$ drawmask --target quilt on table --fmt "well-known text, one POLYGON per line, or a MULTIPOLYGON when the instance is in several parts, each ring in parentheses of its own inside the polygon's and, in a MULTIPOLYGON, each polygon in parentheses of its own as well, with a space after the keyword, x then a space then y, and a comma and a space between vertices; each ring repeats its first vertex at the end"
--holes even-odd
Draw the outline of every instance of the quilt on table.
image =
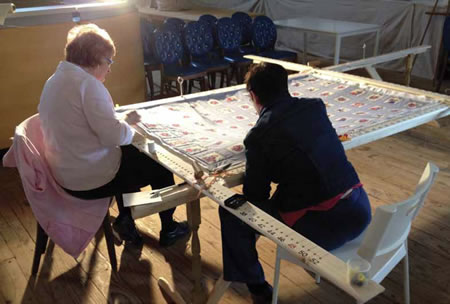
MULTIPOLYGON (((193 100, 176 102, 138 110, 142 117, 141 127, 152 137, 171 150, 184 157, 196 162, 203 168, 212 172, 224 167, 242 164, 245 160, 243 140, 247 132, 255 123, 258 117, 254 109, 249 96, 245 89, 241 89, 225 93, 216 93, 193 100)), ((289 88, 291 95, 301 97, 318 97, 322 98, 327 108, 328 115, 338 134, 347 134, 351 137, 364 133, 364 129, 376 125, 385 123, 402 116, 409 117, 418 113, 426 107, 436 105, 437 102, 413 95, 358 84, 313 74, 300 75, 289 80, 289 88)))
POLYGON ((163 145, 180 154, 198 162, 201 167, 211 172, 223 167, 242 163, 245 159, 244 153, 243 139, 248 131, 255 123, 257 119, 257 115, 250 100, 249 95, 245 90, 238 90, 230 93, 223 93, 188 102, 178 102, 149 108, 138 111, 142 117, 141 127, 152 137, 159 141, 163 145))

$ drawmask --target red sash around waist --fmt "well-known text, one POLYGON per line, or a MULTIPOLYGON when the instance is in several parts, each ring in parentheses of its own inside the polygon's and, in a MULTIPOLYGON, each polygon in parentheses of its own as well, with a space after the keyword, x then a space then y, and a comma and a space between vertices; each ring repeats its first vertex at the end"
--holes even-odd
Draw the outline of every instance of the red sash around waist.
POLYGON ((345 199, 351 195, 352 190, 363 186, 360 182, 348 190, 332 198, 322 202, 316 205, 295 211, 289 212, 283 212, 285 213, 279 212, 279 213, 284 223, 290 227, 294 225, 296 221, 303 217, 308 211, 325 211, 329 210, 335 206, 341 199, 345 199))

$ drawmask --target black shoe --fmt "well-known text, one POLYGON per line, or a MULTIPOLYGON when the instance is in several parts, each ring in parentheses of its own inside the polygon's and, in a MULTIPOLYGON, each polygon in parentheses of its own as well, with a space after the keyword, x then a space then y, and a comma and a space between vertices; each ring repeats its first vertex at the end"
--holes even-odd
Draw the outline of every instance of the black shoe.
POLYGON ((188 221, 184 221, 179 223, 175 221, 175 228, 171 231, 165 231, 161 230, 160 235, 159 243, 161 247, 168 247, 172 245, 178 240, 183 238, 188 235, 189 235, 190 231, 190 228, 187 222, 188 221))
POLYGON ((140 245, 143 241, 141 236, 137 230, 133 219, 129 216, 125 216, 121 217, 119 216, 113 224, 113 232, 115 236, 119 239, 120 243, 123 241, 136 245, 140 245))
POLYGON ((253 304, 268 304, 272 303, 272 299, 273 291, 272 286, 267 282, 262 283, 264 284, 252 285, 257 288, 250 288, 249 284, 247 284, 251 293, 252 301, 253 299, 253 304))

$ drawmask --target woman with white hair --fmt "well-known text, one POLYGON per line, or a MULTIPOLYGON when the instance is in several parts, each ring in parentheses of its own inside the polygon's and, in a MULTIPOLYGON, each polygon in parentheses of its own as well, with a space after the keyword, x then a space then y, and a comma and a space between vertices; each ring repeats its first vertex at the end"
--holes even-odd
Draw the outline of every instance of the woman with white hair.
MULTIPOLYGON (((38 109, 44 135, 46 159, 56 180, 69 194, 82 199, 94 199, 113 196, 120 197, 122 193, 137 192, 140 188, 150 184, 154 190, 175 184, 172 173, 142 153, 131 144, 135 132, 129 125, 139 122, 140 117, 134 110, 120 117, 115 113, 113 100, 103 83, 111 68, 116 50, 112 39, 106 31, 93 24, 86 24, 72 28, 68 33, 65 51, 65 60, 60 62, 54 74, 47 80, 42 93, 38 109)), ((160 213, 162 228, 160 235, 160 246, 169 246, 189 233, 189 225, 185 222, 179 223, 173 220, 174 208, 160 213)), ((143 240, 137 231, 129 208, 123 207, 123 201, 119 199, 118 204, 120 213, 113 225, 114 230, 121 240, 137 244, 143 240)))

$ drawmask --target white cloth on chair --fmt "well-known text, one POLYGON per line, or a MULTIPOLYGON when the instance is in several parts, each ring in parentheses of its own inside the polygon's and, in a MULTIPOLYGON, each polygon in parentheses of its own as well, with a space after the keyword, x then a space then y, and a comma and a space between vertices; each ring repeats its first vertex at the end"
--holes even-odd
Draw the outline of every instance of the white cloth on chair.
POLYGON ((16 127, 13 144, 3 158, 3 166, 8 167, 17 167, 20 174, 25 194, 30 204, 36 219, 52 241, 69 254, 76 258, 86 247, 100 227, 108 209, 110 198, 91 200, 83 200, 70 196, 57 184, 44 157, 43 150, 44 141, 41 128, 41 124, 38 113, 26 120, 16 127))

